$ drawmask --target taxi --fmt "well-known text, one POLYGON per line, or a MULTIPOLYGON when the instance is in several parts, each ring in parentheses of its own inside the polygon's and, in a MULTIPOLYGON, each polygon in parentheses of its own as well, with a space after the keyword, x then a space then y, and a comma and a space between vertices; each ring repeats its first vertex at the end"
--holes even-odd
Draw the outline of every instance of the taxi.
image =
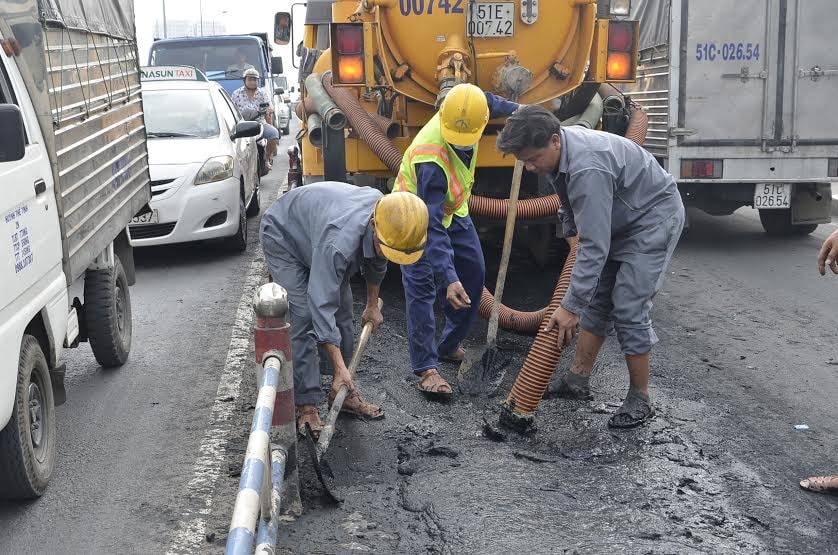
POLYGON ((260 123, 243 120, 223 87, 211 81, 197 68, 186 66, 141 67, 141 83, 152 192, 151 211, 136 215, 129 226, 130 244, 137 247, 223 238, 232 250, 245 251, 247 244, 247 217, 257 215, 260 209, 257 140, 262 131, 260 123))

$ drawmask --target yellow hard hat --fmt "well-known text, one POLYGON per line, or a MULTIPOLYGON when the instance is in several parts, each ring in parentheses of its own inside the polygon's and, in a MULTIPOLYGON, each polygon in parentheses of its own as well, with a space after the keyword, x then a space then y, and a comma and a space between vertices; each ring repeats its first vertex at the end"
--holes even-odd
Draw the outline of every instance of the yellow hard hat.
POLYGON ((429 218, 427 208, 423 200, 413 193, 407 192, 393 192, 380 198, 376 204, 373 217, 375 232, 380 244, 380 248, 387 259, 401 265, 409 265, 418 261, 422 256, 427 240, 427 231, 429 218))
POLYGON ((490 113, 484 92, 477 86, 467 83, 463 83, 455 86, 447 93, 440 108, 441 132, 445 141, 452 145, 461 146, 471 146, 478 143, 488 122, 490 113))

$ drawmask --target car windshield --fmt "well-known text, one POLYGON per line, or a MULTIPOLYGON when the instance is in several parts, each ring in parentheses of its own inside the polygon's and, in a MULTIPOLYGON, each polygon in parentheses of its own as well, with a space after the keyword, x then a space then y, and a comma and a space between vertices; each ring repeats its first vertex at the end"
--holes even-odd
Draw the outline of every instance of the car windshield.
POLYGON ((206 74, 208 78, 217 80, 226 79, 241 79, 245 70, 249 68, 254 68, 263 73, 259 68, 259 48, 256 41, 246 41, 224 40, 222 41, 188 41, 157 44, 152 47, 151 58, 151 65, 155 66, 174 65, 184 65, 196 67, 206 74))
POLYGON ((220 130, 218 119, 209 90, 164 90, 144 91, 143 96, 144 115, 147 135, 151 137, 195 137, 206 138, 219 136, 220 130))
POLYGON ((281 88, 287 91, 288 87, 287 84, 287 80, 286 76, 275 76, 273 79, 275 88, 281 88))

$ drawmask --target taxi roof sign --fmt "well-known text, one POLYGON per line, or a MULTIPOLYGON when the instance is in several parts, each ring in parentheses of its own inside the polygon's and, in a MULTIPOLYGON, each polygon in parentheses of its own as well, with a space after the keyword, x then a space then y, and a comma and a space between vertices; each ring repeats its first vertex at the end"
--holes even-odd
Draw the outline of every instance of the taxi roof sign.
POLYGON ((146 81, 189 81, 208 82, 207 78, 201 71, 194 67, 190 66, 152 66, 140 67, 141 76, 141 80, 146 81))

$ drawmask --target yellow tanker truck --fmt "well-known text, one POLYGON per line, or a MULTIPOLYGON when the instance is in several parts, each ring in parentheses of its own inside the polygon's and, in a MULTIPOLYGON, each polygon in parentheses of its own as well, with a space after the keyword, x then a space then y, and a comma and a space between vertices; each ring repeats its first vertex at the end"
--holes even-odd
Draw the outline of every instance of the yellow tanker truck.
MULTIPOLYGON (((309 0, 275 16, 275 43, 293 46, 300 74, 301 100, 296 109, 304 125, 298 135, 303 183, 326 180, 351 180, 389 190, 403 153, 420 129, 432 117, 441 98, 458 82, 471 82, 488 91, 525 104, 543 104, 566 122, 601 128, 620 134, 646 134, 634 128, 632 105, 609 83, 634 82, 637 64, 638 24, 628 20, 631 0, 309 0), (293 19, 305 18, 303 36, 295 36, 293 19)), ((514 159, 502 157, 495 147, 496 136, 504 121, 492 120, 481 142, 470 212, 478 218, 505 218, 507 197, 514 159)), ((556 201, 550 189, 534 175, 524 175, 518 219, 555 222, 556 201)), ((537 259, 544 257, 553 233, 542 233, 541 240, 531 240, 537 259)))

